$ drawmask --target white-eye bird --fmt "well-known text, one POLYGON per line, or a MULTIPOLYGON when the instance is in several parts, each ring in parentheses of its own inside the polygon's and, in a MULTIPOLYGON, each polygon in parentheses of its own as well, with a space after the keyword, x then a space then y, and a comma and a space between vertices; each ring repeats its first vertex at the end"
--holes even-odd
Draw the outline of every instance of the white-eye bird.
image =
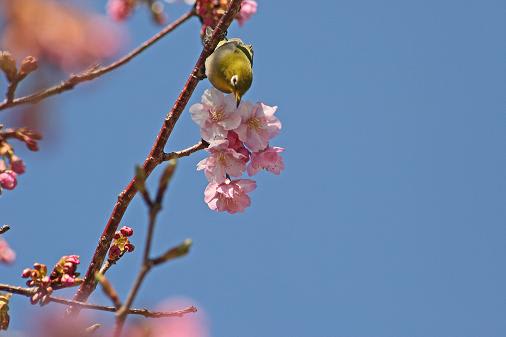
POLYGON ((240 38, 233 38, 231 39, 225 39, 219 42, 215 50, 205 61, 205 73, 212 85, 219 90, 225 93, 233 93, 236 99, 238 107, 242 97, 250 87, 252 83, 253 74, 252 70, 253 62, 253 49, 251 45, 244 44, 240 38))

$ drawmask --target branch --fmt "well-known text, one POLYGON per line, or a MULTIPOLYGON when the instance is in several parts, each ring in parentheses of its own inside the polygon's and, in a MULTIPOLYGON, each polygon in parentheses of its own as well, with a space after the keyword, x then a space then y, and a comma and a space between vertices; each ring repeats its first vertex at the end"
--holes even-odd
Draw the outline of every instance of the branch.
POLYGON ((17 83, 13 84, 13 87, 9 86, 7 97, 0 105, 0 110, 27 103, 36 103, 46 98, 72 89, 77 85, 83 82, 90 81, 103 75, 127 63, 166 35, 173 31, 179 26, 190 18, 195 15, 193 8, 192 10, 183 15, 179 18, 168 25, 162 30, 125 56, 107 66, 96 68, 98 67, 92 67, 79 74, 72 74, 68 79, 63 81, 59 84, 23 97, 13 99, 15 88, 16 90, 17 83))
MULTIPOLYGON (((143 262, 140 270, 125 302, 117 312, 116 324, 114 336, 120 337, 129 309, 136 297, 141 285, 149 271, 156 265, 150 257, 150 254, 157 217, 161 209, 162 202, 168 186, 174 174, 177 163, 175 159, 169 162, 160 178, 157 194, 154 202, 147 196, 146 204, 149 206, 149 221, 143 257, 143 262)), ((181 256, 182 256, 187 254, 191 245, 191 240, 185 241, 186 245, 186 249, 173 249, 174 250, 183 252, 177 256, 181 256)), ((145 190, 144 182, 143 180, 140 187, 145 190)), ((137 177, 140 176, 139 172, 136 173, 137 177)), ((161 262, 169 261, 167 259, 161 262)), ((170 256, 173 258, 176 256, 170 256)))
POLYGON ((169 153, 164 153, 163 157, 163 161, 167 161, 173 159, 189 156, 194 153, 207 148, 209 145, 209 143, 202 139, 201 141, 190 147, 182 150, 169 153))
MULTIPOLYGON (((240 8, 242 0, 232 0, 226 12, 214 30, 212 36, 206 43, 184 87, 172 108, 165 119, 153 146, 144 162, 143 167, 146 177, 163 161, 164 155, 164 148, 179 118, 187 104, 200 79, 198 75, 200 74, 205 62, 206 58, 212 53, 230 25, 240 8)), ((96 284, 94 277, 95 273, 101 268, 115 232, 129 204, 137 192, 135 186, 135 176, 125 189, 120 193, 117 201, 101 236, 90 264, 86 273, 85 280, 79 289, 74 299, 80 301, 86 301, 95 288, 96 284)))
MULTIPOLYGON (((149 318, 176 317, 180 317, 186 314, 197 312, 197 308, 192 306, 179 310, 166 312, 150 311, 146 309, 129 309, 128 314, 140 315, 149 318)), ((70 300, 58 297, 49 296, 49 302, 61 304, 69 306, 78 307, 85 309, 112 312, 116 312, 117 308, 113 306, 105 306, 70 300)), ((36 291, 36 288, 26 288, 17 286, 13 286, 5 284, 0 284, 0 290, 19 295, 30 297, 34 295, 36 291)))
POLYGON ((0 234, 4 234, 5 233, 9 230, 10 230, 10 226, 8 225, 2 225, 4 226, 0 226, 0 234))

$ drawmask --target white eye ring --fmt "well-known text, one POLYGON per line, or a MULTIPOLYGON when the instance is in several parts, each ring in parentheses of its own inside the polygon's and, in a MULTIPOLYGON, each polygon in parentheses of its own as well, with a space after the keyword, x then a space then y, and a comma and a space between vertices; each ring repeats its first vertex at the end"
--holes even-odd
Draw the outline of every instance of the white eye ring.
POLYGON ((239 78, 238 75, 233 75, 231 78, 231 82, 232 86, 236 87, 238 83, 239 78))

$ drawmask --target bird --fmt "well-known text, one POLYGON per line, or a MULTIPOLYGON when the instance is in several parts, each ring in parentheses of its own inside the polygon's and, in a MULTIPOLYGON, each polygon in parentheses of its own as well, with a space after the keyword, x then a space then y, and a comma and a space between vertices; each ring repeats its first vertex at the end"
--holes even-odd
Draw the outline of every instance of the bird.
POLYGON ((238 38, 225 39, 219 42, 212 54, 206 58, 205 65, 205 74, 214 87, 224 93, 232 93, 235 97, 238 108, 242 98, 252 84, 253 74, 252 65, 253 67, 253 50, 252 45, 248 45, 238 38))

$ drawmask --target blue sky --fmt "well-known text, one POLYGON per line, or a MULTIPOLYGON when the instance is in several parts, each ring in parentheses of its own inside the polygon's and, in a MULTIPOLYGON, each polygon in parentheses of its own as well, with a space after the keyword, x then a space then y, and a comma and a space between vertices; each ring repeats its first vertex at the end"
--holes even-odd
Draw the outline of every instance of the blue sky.
MULTIPOLYGON (((251 207, 242 215, 213 214, 202 201, 206 180, 194 167, 204 153, 181 160, 156 230, 156 253, 189 237, 195 242, 190 256, 155 270, 144 285, 135 306, 154 306, 163 297, 180 296, 189 297, 208 314, 212 336, 229 337, 380 337, 417 336, 461 337, 506 335, 506 272, 504 266, 506 254, 506 158, 504 151, 506 136, 505 94, 506 90, 506 3, 502 1, 350 1, 288 2, 259 0, 259 12, 243 29, 233 25, 228 36, 239 36, 255 47, 255 80, 245 99, 276 105, 284 128, 273 144, 285 147, 286 170, 279 177, 261 173, 251 207)), ((118 194, 132 176, 134 165, 144 160, 165 115, 186 80, 200 50, 198 20, 192 20, 120 70, 51 100, 51 122, 59 134, 38 153, 24 154, 29 169, 16 190, 1 197, 0 222, 12 224, 13 229, 6 237, 19 254, 14 267, 0 267, 3 282, 20 284, 19 271, 37 261, 53 264, 63 254, 76 253, 87 263, 118 194)), ((166 150, 188 147, 199 139, 198 129, 185 111, 166 150)), ((110 277, 122 294, 129 288, 141 254, 132 254, 110 272, 110 277)), ((125 52, 158 31, 142 10, 127 25, 132 36, 125 52)), ((137 244, 140 248, 146 222, 145 206, 136 197, 122 222, 135 228, 137 244)), ((27 299, 15 298, 12 306, 14 330, 27 323, 27 299)), ((190 103, 196 103, 209 82, 201 82, 190 103)), ((175 19, 185 6, 168 6, 169 18, 175 19)), ((93 1, 96 10, 103 10, 103 1, 93 1)), ((98 292, 92 301, 107 303, 98 292)))

